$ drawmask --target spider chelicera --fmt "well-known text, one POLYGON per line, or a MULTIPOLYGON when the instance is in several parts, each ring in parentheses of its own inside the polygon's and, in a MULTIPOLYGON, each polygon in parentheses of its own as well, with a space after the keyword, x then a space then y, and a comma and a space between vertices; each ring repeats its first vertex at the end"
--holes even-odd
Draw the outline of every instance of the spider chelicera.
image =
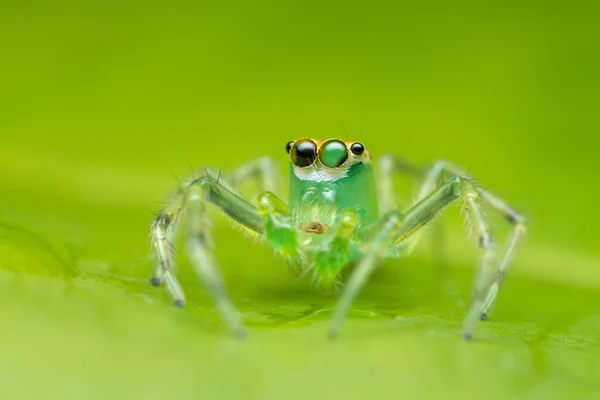
POLYGON ((264 157, 239 167, 228 174, 205 168, 203 176, 184 183, 168 201, 152 223, 151 234, 158 260, 151 281, 154 285, 164 284, 176 305, 183 306, 185 302, 184 292, 177 279, 172 245, 178 221, 185 218, 188 229, 186 247, 190 262, 210 293, 223 318, 236 335, 243 336, 245 331, 241 318, 229 299, 216 262, 212 256, 207 205, 213 204, 244 229, 265 239, 284 259, 290 269, 297 274, 310 273, 319 288, 328 291, 335 289, 345 269, 350 271, 331 321, 329 336, 336 336, 354 300, 377 266, 386 257, 402 257, 409 253, 420 239, 422 228, 450 203, 460 201, 467 214, 472 230, 477 236, 481 254, 475 280, 472 300, 464 322, 463 338, 470 339, 479 319, 485 319, 495 300, 518 245, 525 233, 525 218, 506 203, 475 183, 463 170, 446 161, 438 161, 428 168, 419 167, 392 155, 382 156, 373 168, 370 152, 361 143, 337 139, 319 140, 306 138, 287 143, 286 149, 290 160, 290 196, 287 204, 277 197, 276 166, 270 158, 264 157), (488 225, 482 211, 483 204, 489 206, 504 217, 514 227, 505 247, 497 261, 488 225), (394 177, 396 173, 406 173, 420 184, 414 203, 406 210, 397 210, 394 177), (237 194, 236 188, 247 180, 256 180, 263 187, 254 204, 237 194), (450 178, 443 183, 442 174, 450 178))

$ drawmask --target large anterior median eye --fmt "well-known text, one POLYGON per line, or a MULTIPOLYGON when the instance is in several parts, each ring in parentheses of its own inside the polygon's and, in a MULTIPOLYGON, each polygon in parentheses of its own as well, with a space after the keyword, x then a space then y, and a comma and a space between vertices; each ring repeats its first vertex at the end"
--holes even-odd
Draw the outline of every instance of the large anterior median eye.
POLYGON ((346 146, 343 141, 337 140, 330 140, 322 145, 320 152, 320 158, 322 163, 326 166, 331 168, 335 168, 341 166, 348 158, 348 152, 346 146))
POLYGON ((313 141, 306 139, 295 142, 290 151, 290 155, 292 163, 298 167, 302 168, 311 166, 314 162, 316 158, 317 154, 317 146, 313 141))

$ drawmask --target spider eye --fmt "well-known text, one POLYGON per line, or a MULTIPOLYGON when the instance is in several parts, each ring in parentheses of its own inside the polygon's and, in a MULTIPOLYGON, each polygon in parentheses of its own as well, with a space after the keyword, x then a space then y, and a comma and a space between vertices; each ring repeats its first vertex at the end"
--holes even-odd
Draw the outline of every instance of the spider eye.
POLYGON ((306 139, 297 142, 293 144, 290 151, 290 155, 292 163, 298 167, 304 168, 311 166, 314 162, 316 158, 317 152, 317 146, 313 141, 306 139))
POLYGON ((350 149, 354 155, 359 155, 363 154, 365 149, 363 144, 359 142, 354 142, 350 147, 350 149))
POLYGON ((342 141, 334 139, 326 142, 321 148, 320 155, 321 162, 326 166, 330 168, 335 168, 341 166, 348 158, 348 152, 346 146, 342 141))
POLYGON ((294 141, 291 141, 286 144, 286 152, 289 154, 291 150, 293 145, 294 145, 294 141))

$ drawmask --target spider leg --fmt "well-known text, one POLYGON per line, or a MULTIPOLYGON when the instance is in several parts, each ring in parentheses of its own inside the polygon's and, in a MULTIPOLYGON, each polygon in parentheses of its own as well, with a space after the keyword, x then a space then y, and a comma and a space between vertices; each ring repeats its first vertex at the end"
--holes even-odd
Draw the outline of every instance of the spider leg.
MULTIPOLYGON (((271 190, 276 191, 279 187, 280 180, 275 163, 270 157, 262 157, 237 167, 231 174, 224 175, 221 170, 216 171, 209 168, 194 173, 192 178, 182 183, 178 191, 168 199, 166 204, 153 221, 151 229, 151 235, 159 260, 156 264, 150 281, 152 285, 158 286, 164 282, 175 292, 182 294, 183 292, 176 281, 171 278, 172 273, 168 272, 165 277, 165 271, 170 271, 174 269, 173 263, 174 253, 172 246, 178 227, 178 220, 185 201, 185 192, 188 186, 196 180, 195 176, 206 176, 235 194, 236 187, 246 181, 254 179, 262 184, 262 190, 271 190)), ((181 294, 179 303, 176 299, 176 304, 183 304, 185 300, 181 294)))
POLYGON ((353 302, 368 279, 388 250, 393 245, 406 239, 415 233, 440 211, 450 203, 460 197, 461 189, 461 183, 460 178, 454 178, 436 190, 412 208, 404 215, 397 211, 392 211, 385 215, 378 221, 361 229, 363 237, 367 240, 367 250, 357 265, 344 288, 333 315, 328 335, 332 338, 336 336, 353 302))
MULTIPOLYGON (((499 289, 503 282, 516 252, 517 247, 524 237, 526 230, 526 218, 511 207, 505 202, 481 187, 477 187, 476 190, 479 200, 491 206, 495 211, 499 213, 514 227, 508 239, 496 270, 493 282, 488 290, 485 301, 479 315, 480 319, 486 319, 492 306, 495 302, 499 289)), ((451 176, 460 176, 465 178, 471 180, 464 170, 447 161, 441 160, 434 164, 428 173, 419 192, 419 199, 424 197, 437 186, 443 173, 446 172, 451 176)))
POLYGON ((472 228, 478 238, 478 242, 482 252, 479 269, 477 270, 474 287, 474 291, 472 303, 464 322, 463 337, 467 340, 471 338, 477 322, 480 318, 481 313, 483 309, 487 291, 490 286, 493 276, 494 248, 488 226, 482 214, 480 205, 481 201, 479 193, 470 181, 463 179, 463 196, 464 206, 471 220, 472 228))
POLYGON ((191 185, 187 193, 188 226, 189 232, 187 242, 187 251, 193 267, 213 298, 221 314, 229 326, 236 335, 242 337, 245 332, 242 322, 234 306, 230 301, 217 264, 212 254, 208 217, 206 207, 207 202, 211 202, 236 221, 258 233, 262 232, 262 225, 256 210, 249 204, 217 183, 203 177, 199 182, 191 185))
POLYGON ((518 245, 526 233, 526 227, 523 218, 523 222, 516 222, 511 235, 508 240, 506 247, 496 272, 494 280, 486 296, 486 299, 481 311, 480 317, 482 320, 487 319, 490 310, 496 300, 499 289, 503 282, 515 254, 518 245))
POLYGON ((463 201, 466 210, 471 219, 472 226, 479 238, 479 244, 482 250, 482 255, 476 279, 473 300, 465 320, 463 336, 466 340, 471 338, 482 309, 488 298, 488 289, 493 280, 492 265, 494 252, 487 225, 481 213, 480 202, 480 194, 469 180, 461 177, 454 177, 422 199, 403 215, 393 211, 382 217, 376 228, 366 227, 368 240, 367 251, 352 274, 342 294, 334 313, 329 332, 330 337, 336 336, 343 321, 354 300, 377 266, 379 260, 385 256, 385 250, 390 246, 406 246, 407 241, 418 236, 419 230, 450 203, 459 199, 463 201))
POLYGON ((155 248, 158 261, 155 265, 150 283, 153 285, 158 286, 165 282, 169 291, 177 305, 183 305, 185 301, 183 291, 174 276, 175 265, 173 260, 174 256, 173 239, 176 233, 177 224, 184 204, 184 190, 180 190, 169 199, 163 208, 156 216, 151 226, 151 233, 152 242, 155 248))
MULTIPOLYGON (((206 168, 204 177, 183 184, 175 195, 171 197, 152 223, 151 230, 152 241, 156 251, 158 262, 154 270, 151 284, 158 285, 164 283, 175 304, 182 307, 185 303, 185 294, 177 279, 174 259, 173 240, 182 211, 187 211, 189 233, 186 246, 192 265, 214 299, 219 310, 231 329, 238 335, 242 335, 244 331, 243 326, 235 309, 229 300, 216 263, 212 256, 209 226, 206 204, 210 203, 214 205, 245 229, 255 234, 262 234, 264 230, 262 218, 257 209, 232 191, 229 184, 221 177, 221 173, 206 168)), ((255 177, 261 174, 249 174, 248 177, 255 177)))
MULTIPOLYGON (((392 154, 386 154, 379 158, 376 164, 377 183, 378 191, 379 209, 382 215, 390 211, 399 209, 404 210, 412 205, 406 202, 401 201, 397 195, 398 191, 395 187, 395 179, 398 174, 402 174, 407 176, 416 184, 421 185, 423 180, 427 176, 428 168, 415 164, 410 161, 392 154)), ((438 265, 443 267, 446 263, 446 259, 444 255, 445 243, 444 231, 442 221, 435 221, 433 227, 432 244, 432 251, 436 257, 438 265)), ((442 179, 441 173, 438 180, 442 179)), ((416 244, 417 240, 411 241, 416 244)))

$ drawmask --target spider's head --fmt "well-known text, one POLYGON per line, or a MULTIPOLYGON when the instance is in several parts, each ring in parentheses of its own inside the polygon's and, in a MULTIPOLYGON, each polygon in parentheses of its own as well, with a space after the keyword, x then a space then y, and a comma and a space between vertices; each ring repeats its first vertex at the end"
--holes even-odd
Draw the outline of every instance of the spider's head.
POLYGON ((336 139, 319 140, 304 138, 287 143, 286 149, 290 158, 290 202, 294 221, 303 230, 310 233, 323 233, 335 225, 338 214, 349 209, 356 210, 364 223, 369 223, 375 220, 378 214, 375 185, 371 168, 371 159, 369 151, 359 142, 336 139))
POLYGON ((315 139, 304 138, 287 143, 286 150, 289 154, 294 173, 299 179, 307 181, 334 181, 346 177, 353 166, 360 164, 370 164, 371 159, 369 151, 367 151, 362 143, 353 141, 345 141, 338 139, 317 140, 315 139))

